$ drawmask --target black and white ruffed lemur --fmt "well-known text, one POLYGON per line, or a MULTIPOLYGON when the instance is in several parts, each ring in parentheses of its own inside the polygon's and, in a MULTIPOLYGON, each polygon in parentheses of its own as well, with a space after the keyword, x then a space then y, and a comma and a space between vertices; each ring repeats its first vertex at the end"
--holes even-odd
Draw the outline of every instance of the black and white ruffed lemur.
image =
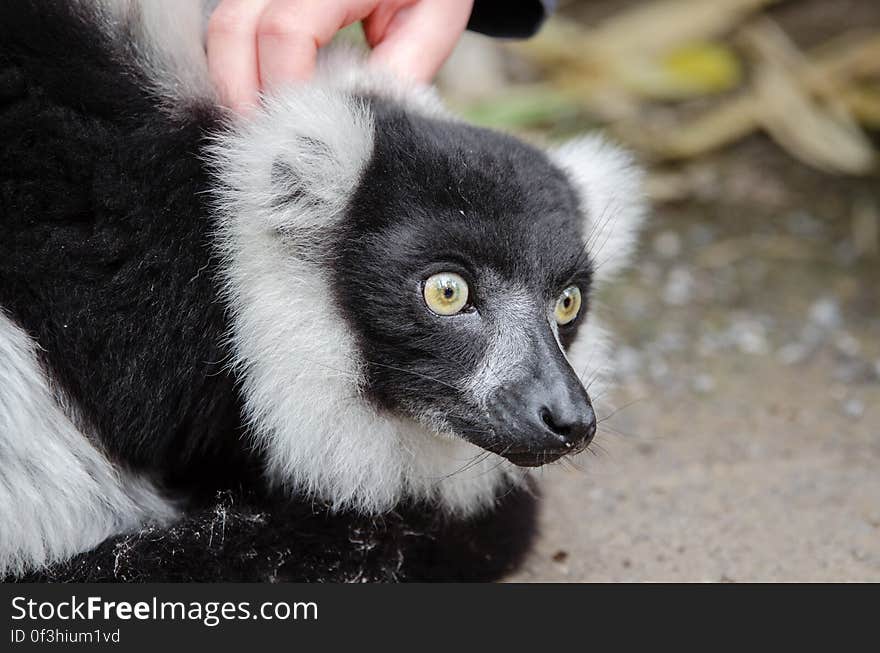
POLYGON ((579 375, 593 377, 602 366, 603 335, 590 309, 591 290, 626 265, 643 212, 638 172, 624 153, 591 136, 545 151, 500 133, 470 126, 448 113, 431 89, 408 86, 340 54, 324 57, 314 80, 267 96, 253 116, 237 118, 220 108, 208 81, 203 44, 204 8, 195 0, 4 0, 0 5, 0 576, 13 580, 145 580, 372 581, 498 578, 518 564, 532 537, 536 506, 528 469, 583 451, 596 432, 595 412, 579 375))

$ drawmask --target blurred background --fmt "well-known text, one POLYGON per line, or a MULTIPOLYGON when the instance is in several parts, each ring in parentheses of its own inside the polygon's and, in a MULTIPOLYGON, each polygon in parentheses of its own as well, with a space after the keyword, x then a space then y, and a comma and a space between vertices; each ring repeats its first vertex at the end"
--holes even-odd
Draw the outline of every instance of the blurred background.
POLYGON ((649 171, 648 186, 654 209, 633 271, 599 298, 617 337, 613 369, 620 386, 597 401, 602 422, 593 455, 582 456, 577 469, 560 466, 545 470, 541 541, 516 580, 783 581, 880 580, 880 187, 876 154, 880 143, 880 3, 875 0, 561 0, 558 13, 534 40, 508 44, 469 34, 441 74, 440 87, 448 102, 472 121, 552 143, 598 127, 635 151, 649 171))

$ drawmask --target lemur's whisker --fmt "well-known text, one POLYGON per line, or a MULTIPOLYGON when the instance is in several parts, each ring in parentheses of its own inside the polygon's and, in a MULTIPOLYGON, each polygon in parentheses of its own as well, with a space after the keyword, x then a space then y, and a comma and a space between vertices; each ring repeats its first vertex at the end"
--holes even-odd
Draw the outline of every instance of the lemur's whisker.
MULTIPOLYGON (((465 364, 457 359, 456 357, 451 356, 447 358, 442 358, 436 355, 432 355, 431 358, 436 360, 447 361, 454 363, 461 369, 465 371, 469 371, 465 364)), ((491 361, 487 361, 486 367, 490 373, 494 376, 496 381, 501 385, 501 380, 497 373, 492 365, 491 361)))
POLYGON ((330 365, 317 360, 306 358, 300 359, 313 365, 331 370, 339 373, 341 377, 346 377, 354 379, 359 379, 358 375, 350 370, 344 370, 330 365))
POLYGON ((504 464, 509 462, 504 456, 510 448, 509 445, 499 456, 499 460, 490 468, 484 471, 479 474, 480 476, 488 474, 494 471, 504 464))
POLYGON ((611 456, 608 450, 601 445, 595 442, 595 439, 588 447, 588 449, 595 449, 599 451, 602 455, 610 458, 611 456))
POLYGON ((572 469, 582 474, 586 474, 587 473, 585 468, 577 463, 570 457, 567 456, 560 459, 564 465, 568 465, 572 469))
POLYGON ((604 422, 601 426, 600 434, 607 434, 611 436, 614 436, 620 439, 619 441, 630 443, 635 440, 645 440, 646 438, 642 435, 621 430, 604 422))
POLYGON ((484 451, 477 454, 461 467, 458 469, 446 475, 439 478, 440 481, 445 481, 452 477, 465 472, 482 463, 482 462, 490 457, 491 452, 487 451, 484 451))
POLYGON ((463 389, 437 378, 420 372, 373 361, 368 360, 364 362, 369 365, 374 365, 381 367, 408 374, 434 382, 447 387, 459 393, 463 392, 463 389))
MULTIPOLYGON (((584 241, 575 258, 573 267, 577 268, 582 265, 584 261, 589 257, 591 248, 593 241, 597 234, 601 232, 601 228, 596 228, 601 225, 591 226, 591 231, 584 240, 584 241)), ((600 223, 604 220, 604 215, 599 218, 600 223)))
POLYGON ((610 208, 610 204, 606 204, 596 223, 592 226, 592 230, 585 242, 578 259, 578 265, 582 264, 584 259, 595 256, 593 249, 597 239, 603 232, 610 222, 611 218, 610 208))
POLYGON ((600 425, 607 420, 613 417, 619 413, 623 410, 630 407, 635 404, 645 400, 645 397, 639 397, 621 406, 614 410, 610 413, 602 417, 598 418, 597 425, 600 425))
POLYGON ((457 475, 466 471, 475 464, 479 464, 479 460, 485 456, 485 452, 475 455, 467 460, 462 466, 443 476, 433 478, 440 482, 445 481, 457 475))
POLYGON ((600 231, 605 230, 605 237, 602 243, 596 248, 590 252, 593 262, 593 271, 596 272, 609 260, 609 256, 599 264, 598 260, 598 256, 609 242, 613 234, 613 229, 606 229, 612 219, 619 211, 619 203, 615 202, 613 204, 610 202, 603 211, 603 215, 607 213, 608 215, 600 231))
POLYGON ((591 375, 588 381, 584 385, 585 390, 589 391, 593 384, 601 378, 602 372, 599 370, 595 370, 591 375))

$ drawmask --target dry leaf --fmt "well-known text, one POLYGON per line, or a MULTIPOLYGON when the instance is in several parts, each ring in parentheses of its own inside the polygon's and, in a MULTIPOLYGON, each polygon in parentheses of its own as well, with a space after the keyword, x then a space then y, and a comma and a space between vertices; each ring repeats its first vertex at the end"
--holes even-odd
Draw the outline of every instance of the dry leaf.
POLYGON ((744 40, 755 52, 758 58, 754 84, 755 97, 760 104, 756 111, 756 118, 772 137, 796 157, 821 169, 852 174, 863 174, 873 171, 876 161, 873 146, 832 88, 824 88, 814 95, 800 80, 798 74, 810 64, 775 24, 767 19, 748 28, 744 33, 744 40))

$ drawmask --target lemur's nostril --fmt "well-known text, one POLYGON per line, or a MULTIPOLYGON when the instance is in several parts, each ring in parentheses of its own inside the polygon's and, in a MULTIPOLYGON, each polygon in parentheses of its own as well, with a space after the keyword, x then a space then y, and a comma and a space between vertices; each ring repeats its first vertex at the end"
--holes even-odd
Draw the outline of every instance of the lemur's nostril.
POLYGON ((569 435, 571 431, 571 425, 561 424, 559 422, 548 408, 543 407, 540 412, 542 422, 553 432, 558 435, 565 437, 569 435))
POLYGON ((597 426, 593 411, 589 407, 582 413, 575 411, 554 411, 547 407, 541 407, 539 414, 540 418, 544 425, 555 435, 559 438, 567 448, 575 444, 588 444, 595 435, 597 426))

